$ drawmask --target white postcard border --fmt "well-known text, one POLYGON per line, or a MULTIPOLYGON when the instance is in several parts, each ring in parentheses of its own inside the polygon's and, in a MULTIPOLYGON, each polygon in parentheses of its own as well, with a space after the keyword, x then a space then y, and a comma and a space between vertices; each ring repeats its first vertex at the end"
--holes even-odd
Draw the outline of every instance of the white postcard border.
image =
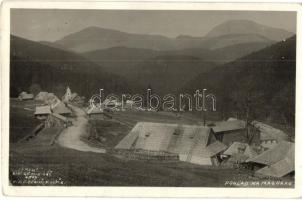
POLYGON ((2 155, 2 180, 3 186, 2 190, 6 195, 19 196, 90 196, 113 197, 243 197, 274 198, 295 198, 302 197, 302 156, 299 156, 299 152, 302 152, 302 145, 295 145, 296 166, 295 175, 295 189, 259 188, 230 188, 196 187, 97 187, 41 186, 10 186, 8 176, 9 144, 9 69, 10 21, 10 8, 25 8, 48 9, 54 8, 59 9, 105 9, 138 10, 227 10, 266 11, 297 11, 297 56, 296 79, 296 134, 296 143, 302 143, 302 135, 298 132, 302 132, 302 111, 302 93, 302 52, 301 48, 302 44, 302 14, 301 5, 295 4, 249 3, 199 3, 193 2, 189 3, 173 2, 99 2, 43 1, 28 1, 24 2, 20 1, 11 1, 2 3, 1 22, 1 90, 1 113, 2 155))

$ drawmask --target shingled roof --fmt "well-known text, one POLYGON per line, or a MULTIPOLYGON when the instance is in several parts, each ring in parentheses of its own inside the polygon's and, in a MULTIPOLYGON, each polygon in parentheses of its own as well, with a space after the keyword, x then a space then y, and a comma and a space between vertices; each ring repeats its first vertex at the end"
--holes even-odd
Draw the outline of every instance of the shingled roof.
POLYGON ((58 103, 55 107, 52 108, 53 113, 62 114, 68 114, 72 113, 70 109, 68 107, 67 108, 63 102, 58 103))
POLYGON ((262 156, 258 158, 253 159, 254 162, 269 163, 269 165, 256 171, 256 174, 264 176, 281 177, 282 177, 294 171, 295 169, 295 152, 294 154, 295 147, 294 143, 286 142, 282 142, 280 147, 277 146, 273 149, 264 152, 262 156), (264 160, 268 160, 271 162, 264 162, 264 160), (271 154, 278 154, 277 156, 271 154), (268 157, 272 156, 272 158, 268 157))
POLYGON ((35 110, 35 113, 33 114, 37 115, 50 114, 51 113, 50 106, 48 105, 44 106, 37 106, 35 110))
POLYGON ((215 142, 208 145, 207 148, 208 153, 209 151, 209 156, 213 156, 221 152, 227 148, 228 147, 224 144, 218 141, 215 141, 215 142))
POLYGON ((210 137, 211 133, 211 129, 207 127, 194 125, 183 125, 175 124, 159 123, 143 122, 139 122, 130 132, 127 136, 125 136, 115 148, 120 149, 141 149, 153 151, 164 151, 179 154, 180 160, 200 164, 211 164, 210 158, 220 152, 226 149, 225 145, 218 141, 216 141, 214 137, 210 137))
POLYGON ((235 130, 240 130, 245 128, 245 122, 241 120, 228 120, 230 121, 226 121, 216 122, 214 126, 212 126, 212 128, 215 133, 223 132, 235 130))
POLYGON ((229 155, 230 156, 239 152, 239 149, 242 149, 243 151, 244 152, 247 146, 247 144, 245 143, 237 142, 233 142, 223 154, 225 155, 229 155))
POLYGON ((224 155, 233 156, 239 154, 245 155, 246 159, 251 158, 252 158, 258 155, 252 148, 251 146, 246 143, 236 142, 235 142, 224 152, 223 153, 224 155))
POLYGON ((44 92, 42 91, 40 92, 36 95, 35 100, 45 101, 47 98, 48 92, 44 92))
POLYGON ((21 92, 19 96, 19 99, 23 100, 27 100, 32 99, 35 97, 33 96, 35 95, 31 94, 25 92, 21 92))
POLYGON ((264 123, 256 121, 252 121, 254 122, 250 123, 260 131, 260 140, 275 140, 279 141, 288 140, 288 135, 281 130, 278 129, 264 123))

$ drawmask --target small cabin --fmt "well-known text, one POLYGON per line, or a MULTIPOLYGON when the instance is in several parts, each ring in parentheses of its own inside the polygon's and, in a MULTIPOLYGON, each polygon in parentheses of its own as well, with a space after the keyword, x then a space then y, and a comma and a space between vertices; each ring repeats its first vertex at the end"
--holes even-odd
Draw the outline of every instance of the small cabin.
POLYGON ((211 127, 213 131, 216 138, 223 143, 229 146, 230 145, 234 142, 246 142, 247 139, 245 122, 241 120, 233 120, 231 121, 225 121, 217 122, 212 126, 211 127))
POLYGON ((49 115, 51 114, 51 110, 49 105, 44 105, 46 106, 38 106, 35 108, 35 112, 34 114, 37 119, 46 119, 48 116, 49 115))
POLYGON ((19 100, 22 101, 29 100, 33 100, 34 99, 34 95, 32 94, 30 94, 26 92, 21 92, 18 97, 19 100))

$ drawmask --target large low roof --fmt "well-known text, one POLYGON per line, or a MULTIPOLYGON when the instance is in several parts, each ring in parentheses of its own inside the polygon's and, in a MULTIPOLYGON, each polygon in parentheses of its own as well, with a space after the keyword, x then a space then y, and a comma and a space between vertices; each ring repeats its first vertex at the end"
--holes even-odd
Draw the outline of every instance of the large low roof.
POLYGON ((271 165, 265 167, 256 171, 256 174, 258 174, 266 176, 278 177, 282 177, 294 171, 295 169, 295 161, 294 144, 291 144, 287 152, 284 152, 284 158, 275 163, 271 165))
POLYGON ((190 160, 191 157, 209 158, 226 149, 225 145, 218 141, 216 141, 214 137, 210 137, 211 129, 207 127, 196 125, 189 125, 173 124, 163 123, 143 122, 139 122, 130 132, 127 136, 125 136, 115 148, 122 149, 141 149, 153 151, 164 151, 178 154, 183 156, 190 160))

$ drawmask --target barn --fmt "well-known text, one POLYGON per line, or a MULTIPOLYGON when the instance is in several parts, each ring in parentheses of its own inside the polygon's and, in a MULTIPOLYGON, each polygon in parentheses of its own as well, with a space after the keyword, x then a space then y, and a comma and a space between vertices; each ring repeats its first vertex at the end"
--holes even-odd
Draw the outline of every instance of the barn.
POLYGON ((230 120, 226 121, 216 122, 212 128, 213 131, 217 139, 225 144, 229 146, 234 142, 247 142, 246 126, 244 121, 240 120, 230 120))
POLYGON ((254 165, 256 170, 255 175, 267 177, 282 177, 293 172, 294 172, 295 168, 295 144, 290 142, 284 141, 283 141, 279 143, 279 144, 257 156, 246 161, 252 165, 254 165), (259 169, 258 168, 259 166, 263 166, 259 169))
POLYGON ((141 150, 173 153, 179 155, 179 159, 182 161, 188 162, 200 165, 218 165, 219 163, 218 155, 227 148, 223 143, 216 140, 210 128, 202 126, 192 125, 185 125, 161 123, 143 122, 138 122, 134 128, 123 138, 115 148, 128 150, 131 149, 141 149, 141 150))
POLYGON ((270 149, 274 147, 279 143, 283 141, 288 141, 289 139, 287 134, 281 130, 280 130, 269 125, 258 121, 254 121, 250 124, 254 127, 260 132, 260 142, 262 147, 266 149, 270 149))

